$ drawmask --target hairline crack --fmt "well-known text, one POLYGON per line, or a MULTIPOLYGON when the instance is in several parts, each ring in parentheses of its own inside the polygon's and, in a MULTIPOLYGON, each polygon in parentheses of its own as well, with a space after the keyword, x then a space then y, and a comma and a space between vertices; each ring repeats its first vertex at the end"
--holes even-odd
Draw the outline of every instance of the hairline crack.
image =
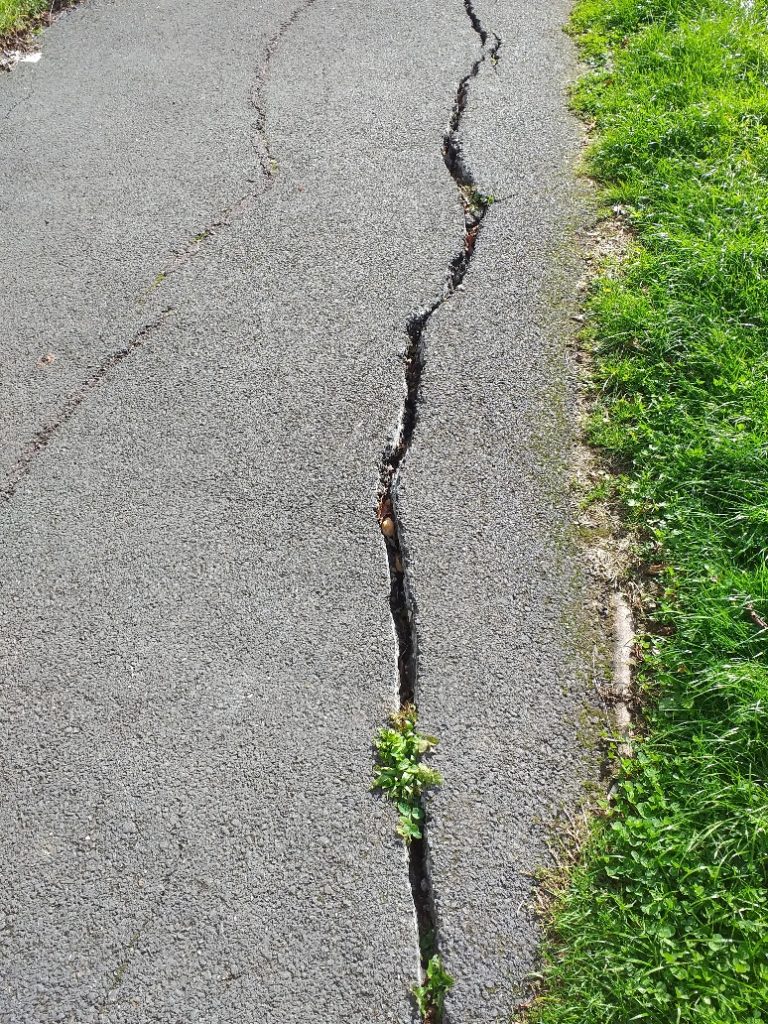
MULTIPOLYGON (((250 102, 256 112, 255 132, 253 136, 253 144, 265 183, 262 189, 254 189, 241 196, 216 213, 211 221, 165 263, 152 282, 137 298, 138 305, 142 306, 150 295, 170 276, 180 270, 199 252, 201 244, 231 223, 232 217, 244 212, 251 204, 270 190, 277 176, 277 164, 273 157, 266 131, 266 109, 262 94, 268 77, 269 66, 284 36, 296 22, 318 0, 304 0, 278 27, 267 43, 250 97, 250 102)), ((66 399, 54 418, 43 424, 27 442, 0 487, 0 505, 7 504, 14 496, 20 483, 28 474, 37 456, 45 450, 52 439, 71 419, 91 392, 99 386, 112 369, 136 349, 144 345, 148 338, 160 329, 174 310, 169 307, 163 309, 157 317, 142 326, 128 343, 105 358, 75 392, 66 399)), ((6 113, 7 118, 24 97, 6 113)))
POLYGON ((126 359, 137 349, 142 347, 162 328, 174 311, 172 308, 166 308, 155 318, 141 327, 126 344, 106 357, 81 384, 77 391, 68 398, 59 410, 55 417, 40 427, 19 455, 0 489, 0 504, 7 504, 13 497, 21 481, 28 475, 35 460, 48 446, 53 439, 73 417, 92 392, 100 386, 115 367, 126 359))
POLYGON ((278 162, 274 156, 267 132, 267 117, 264 90, 269 77, 270 65, 284 37, 300 18, 315 4, 318 0, 304 0, 277 28, 267 42, 263 58, 256 71, 255 83, 249 93, 249 103, 255 113, 254 128, 251 139, 258 167, 262 176, 262 186, 249 190, 218 211, 211 220, 165 263, 152 282, 141 294, 139 301, 144 302, 148 295, 167 278, 182 268, 199 252, 201 245, 223 229, 229 227, 233 218, 239 216, 271 190, 277 178, 278 162))

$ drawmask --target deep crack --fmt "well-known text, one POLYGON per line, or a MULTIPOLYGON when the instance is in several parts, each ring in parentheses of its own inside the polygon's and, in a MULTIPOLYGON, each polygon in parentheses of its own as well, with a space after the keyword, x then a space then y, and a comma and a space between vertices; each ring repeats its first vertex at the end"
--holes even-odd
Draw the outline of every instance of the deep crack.
MULTIPOLYGON (((480 40, 481 52, 458 85, 442 148, 445 165, 458 189, 464 213, 464 235, 461 247, 450 261, 441 294, 434 302, 410 315, 405 326, 407 341, 403 358, 405 393, 398 426, 393 439, 384 451, 380 473, 377 508, 377 518, 385 540, 390 576, 390 608, 396 636, 399 699, 401 708, 418 705, 418 642, 415 601, 409 585, 407 558, 403 546, 397 500, 397 485, 401 466, 410 448, 417 424, 421 382, 425 359, 424 334, 432 316, 463 282, 472 260, 484 219, 493 200, 481 192, 463 154, 459 133, 472 82, 486 62, 497 64, 502 44, 501 37, 484 27, 469 0, 463 2, 472 28, 480 40)), ((430 868, 427 810, 421 802, 424 814, 421 838, 412 841, 408 848, 410 882, 417 923, 422 976, 431 957, 440 952, 440 938, 430 868)), ((440 1024, 436 1011, 430 1011, 425 1024, 440 1024)))

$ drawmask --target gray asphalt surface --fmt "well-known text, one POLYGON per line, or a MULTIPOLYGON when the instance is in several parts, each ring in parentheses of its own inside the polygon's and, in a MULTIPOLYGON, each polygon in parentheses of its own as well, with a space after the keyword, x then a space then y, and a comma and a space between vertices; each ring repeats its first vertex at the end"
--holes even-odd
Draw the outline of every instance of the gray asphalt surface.
MULTIPOLYGON (((460 1, 335 0, 267 5, 89 1, 45 32, 42 61, 0 77, 0 321, 5 325, 0 406, 3 472, 7 474, 0 567, 2 809, 0 813, 0 1020, 3 1024, 185 1022, 410 1022, 418 952, 411 892, 391 809, 368 793, 372 736, 397 701, 386 561, 373 514, 380 457, 400 413, 405 319, 440 295, 446 267, 462 239, 462 209, 441 157, 441 141, 458 82, 476 57, 478 41, 460 1)), ((578 204, 570 179, 577 134, 563 104, 571 51, 558 29, 568 6, 498 1, 477 11, 504 39, 503 61, 473 83, 463 133, 476 178, 504 200, 491 208, 465 289, 443 305, 430 323, 420 419, 399 490, 419 617, 422 714, 439 733, 446 784, 432 802, 431 846, 442 947, 457 981, 448 1016, 452 1024, 507 1021, 536 954, 527 872, 546 860, 539 819, 576 794, 575 736, 582 674, 572 606, 580 598, 567 547, 563 473, 552 453, 568 444, 564 315, 554 299, 572 288, 573 269, 556 254, 578 204)))
POLYGON ((435 760, 446 781, 430 802, 433 879, 445 964, 457 980, 447 1017, 450 1024, 503 1022, 537 966, 538 927, 533 911, 536 870, 550 863, 546 840, 562 807, 574 808, 589 768, 575 738, 575 724, 585 706, 588 627, 569 522, 567 477, 573 415, 566 349, 569 336, 567 298, 578 268, 569 232, 583 215, 583 201, 571 173, 580 135, 562 97, 575 69, 561 31, 569 3, 485 2, 475 7, 483 21, 505 40, 496 72, 476 79, 461 137, 468 163, 482 191, 503 198, 490 209, 465 286, 442 306, 428 326, 419 423, 403 472, 400 491, 411 583, 418 612, 421 718, 426 730, 442 738, 435 760))

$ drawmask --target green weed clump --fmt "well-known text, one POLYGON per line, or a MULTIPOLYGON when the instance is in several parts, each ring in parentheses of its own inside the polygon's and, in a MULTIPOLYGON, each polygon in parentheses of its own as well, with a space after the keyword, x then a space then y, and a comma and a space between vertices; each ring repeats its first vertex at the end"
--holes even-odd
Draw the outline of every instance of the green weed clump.
POLYGON ((374 741, 377 758, 372 789, 383 791, 396 807, 399 815, 398 834, 408 843, 423 836, 421 829, 424 817, 422 798, 425 789, 443 782, 441 774, 423 763, 421 758, 436 746, 438 739, 419 733, 417 729, 417 711, 411 704, 391 716, 391 726, 380 729, 374 741))
POLYGON ((648 560, 667 566, 641 641, 645 652, 639 680, 647 701, 647 735, 633 759, 622 761, 615 804, 595 822, 580 865, 555 908, 544 994, 532 1016, 540 1024, 765 1024, 768 1020, 768 633, 768 146, 768 2, 761 0, 579 0, 572 24, 591 69, 575 89, 574 105, 596 129, 587 164, 607 203, 619 208, 633 235, 627 256, 597 279, 589 299, 588 345, 594 350, 596 399, 590 438, 623 470, 617 485, 627 519, 635 527, 648 560))
POLYGON ((453 977, 443 968, 439 955, 433 955, 426 965, 424 985, 414 986, 413 992, 422 1020, 424 1024, 439 1024, 443 1019, 446 996, 455 983, 453 977))

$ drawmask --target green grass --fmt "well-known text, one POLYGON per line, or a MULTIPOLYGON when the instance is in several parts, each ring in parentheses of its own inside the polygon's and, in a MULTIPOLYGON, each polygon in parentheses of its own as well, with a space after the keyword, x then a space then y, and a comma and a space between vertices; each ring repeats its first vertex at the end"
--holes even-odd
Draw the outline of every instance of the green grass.
POLYGON ((768 634, 758 622, 768 615, 768 0, 580 0, 572 25, 591 68, 575 90, 574 105, 596 129, 587 169, 600 183, 605 201, 624 207, 635 234, 627 259, 601 276, 590 293, 588 341, 595 353, 596 406, 590 437, 623 470, 618 486, 625 516, 638 532, 647 560, 668 565, 642 637, 644 656, 639 678, 647 704, 647 733, 633 760, 622 761, 616 803, 595 821, 579 866, 555 907, 544 994, 531 1017, 540 1024, 768 1023, 768 673, 765 662, 768 634))
POLYGON ((77 0, 0 0, 0 40, 19 34, 24 34, 40 22, 42 16, 54 10, 68 5, 77 0))
POLYGON ((35 17, 46 10, 49 5, 47 0, 0 0, 0 38, 23 28, 35 17))

